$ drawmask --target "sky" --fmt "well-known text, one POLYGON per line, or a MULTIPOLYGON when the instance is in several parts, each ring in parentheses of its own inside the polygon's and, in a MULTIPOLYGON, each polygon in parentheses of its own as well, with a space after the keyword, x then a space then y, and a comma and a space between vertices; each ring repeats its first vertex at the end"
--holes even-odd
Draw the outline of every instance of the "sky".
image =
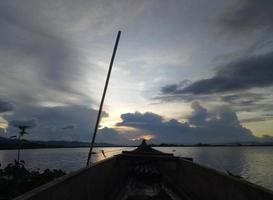
POLYGON ((10 0, 0 1, 0 136, 7 137, 18 134, 18 126, 23 124, 31 127, 24 138, 34 140, 45 140, 90 141, 92 135, 104 84, 117 32, 122 31, 121 37, 104 105, 97 141, 119 144, 133 144, 144 138, 154 143, 215 143, 261 141, 273 141, 273 11, 273 0, 193 0, 142 0, 77 0, 10 0))

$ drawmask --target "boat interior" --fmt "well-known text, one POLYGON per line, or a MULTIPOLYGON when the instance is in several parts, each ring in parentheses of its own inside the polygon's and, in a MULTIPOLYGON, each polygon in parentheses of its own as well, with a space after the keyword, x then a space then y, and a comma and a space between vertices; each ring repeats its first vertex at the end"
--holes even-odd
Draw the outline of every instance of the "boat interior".
POLYGON ((107 199, 112 200, 199 200, 203 199, 236 200, 273 200, 273 195, 272 191, 266 189, 246 181, 215 170, 200 165, 196 163, 190 158, 183 158, 174 156, 173 154, 163 153, 152 148, 144 143, 132 151, 124 151, 120 154, 94 164, 88 167, 60 178, 16 198, 16 200, 103 200, 107 199))

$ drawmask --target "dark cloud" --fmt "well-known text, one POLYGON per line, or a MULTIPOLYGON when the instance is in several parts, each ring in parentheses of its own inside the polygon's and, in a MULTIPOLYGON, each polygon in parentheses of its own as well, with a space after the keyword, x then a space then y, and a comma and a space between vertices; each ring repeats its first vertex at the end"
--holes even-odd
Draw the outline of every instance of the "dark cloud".
POLYGON ((264 113, 261 115, 265 115, 273 110, 272 92, 271 93, 270 89, 261 91, 259 89, 256 94, 253 90, 253 92, 243 91, 233 91, 225 93, 205 94, 181 94, 177 93, 167 94, 162 94, 153 99, 160 102, 158 103, 167 102, 180 101, 188 103, 194 101, 198 101, 206 103, 213 103, 222 105, 226 105, 232 108, 234 111, 239 112, 243 111, 244 112, 255 112, 264 113))
POLYGON ((1 99, 0 100, 0 113, 9 112, 13 110, 13 105, 9 102, 5 101, 1 99))
POLYGON ((112 128, 108 128, 106 127, 99 130, 98 133, 96 140, 98 142, 103 142, 115 144, 133 144, 134 142, 129 140, 128 137, 127 135, 127 137, 120 133, 116 130, 112 128))
POLYGON ((261 139, 259 140, 262 142, 268 142, 272 143, 273 141, 273 136, 271 135, 263 135, 261 139))
POLYGON ((203 107, 197 102, 193 102, 191 105, 191 107, 193 110, 192 114, 189 118, 189 120, 188 118, 190 124, 197 126, 202 126, 207 124, 208 113, 207 109, 203 107))
POLYGON ((140 137, 144 135, 152 135, 155 137, 152 141, 156 143, 167 142, 174 142, 178 143, 189 142, 194 142, 195 140, 195 136, 194 134, 190 134, 190 129, 189 125, 185 123, 181 123, 174 119, 168 121, 164 121, 162 117, 156 114, 152 113, 141 113, 135 112, 137 113, 127 113, 123 118, 124 121, 118 124, 118 126, 124 126, 139 129, 138 136, 134 135, 132 139, 140 137), (125 117, 126 116, 130 116, 130 121, 129 123, 125 117), (133 120, 133 118, 135 114, 137 115, 135 120, 133 120), (149 121, 150 122, 145 122, 147 117, 149 121), (155 120, 153 121, 150 119, 154 118, 155 120), (161 118, 160 122, 158 119, 161 118))
POLYGON ((163 118, 159 115, 149 112, 147 112, 143 114, 139 112, 134 112, 136 113, 126 113, 121 115, 122 122, 117 124, 118 125, 120 126, 125 125, 138 125, 150 123, 151 124, 160 124, 162 122, 163 118))
POLYGON ((250 57, 256 54, 261 54, 272 51, 273 43, 273 37, 272 33, 273 27, 273 23, 271 19, 273 18, 273 2, 270 0, 241 0, 230 3, 231 5, 226 6, 224 10, 218 15, 214 18, 211 29, 213 33, 217 33, 217 35, 213 34, 213 41, 219 39, 219 43, 223 44, 222 49, 226 52, 222 53, 221 50, 217 53, 213 60, 215 62, 221 63, 226 62, 240 58, 245 57, 250 57))
POLYGON ((258 112, 266 112, 262 115, 267 115, 267 112, 271 112, 273 109, 273 105, 272 96, 270 90, 266 92, 259 93, 247 92, 235 93, 233 94, 221 96, 219 100, 230 105, 234 109, 237 111, 244 111, 253 112, 251 111, 258 112))
POLYGON ((211 112, 208 112, 208 110, 200 105, 199 102, 193 102, 191 106, 193 110, 192 115, 188 118, 189 123, 195 126, 200 127, 208 127, 206 128, 215 127, 225 127, 230 128, 228 127, 238 128, 243 132, 247 130, 242 127, 239 121, 235 112, 229 108, 224 106, 218 108, 211 112))
MULTIPOLYGON (((228 49, 229 44, 232 43, 239 46, 231 51, 223 55, 228 55, 236 58, 244 56, 248 56, 257 53, 262 53, 272 51, 273 43, 273 37, 272 33, 273 29, 273 23, 271 19, 273 18, 273 2, 270 0, 242 0, 237 2, 230 7, 227 7, 225 11, 221 15, 216 18, 216 26, 213 26, 212 29, 216 29, 218 34, 216 37, 223 39, 223 37, 228 40, 224 40, 221 42, 225 41, 228 49)), ((220 57, 216 56, 219 59, 226 59, 220 55, 220 57)))
POLYGON ((61 129, 66 130, 71 130, 76 128, 78 127, 74 124, 68 124, 70 125, 66 125, 61 128, 61 129))
POLYGON ((223 16, 221 18, 219 22, 223 27, 224 25, 227 31, 238 32, 246 33, 248 31, 255 31, 263 29, 272 30, 273 30, 273 1, 269 0, 243 0, 238 3, 233 7, 223 16))
MULTIPOLYGON (((216 36, 213 33, 213 43, 217 40, 222 45, 214 55, 219 60, 213 60, 214 65, 218 66, 215 73, 209 78, 205 78, 184 84, 178 81, 174 84, 161 87, 161 93, 154 99, 164 102, 176 101, 191 102, 197 100, 206 103, 211 103, 224 104, 229 106, 236 111, 261 112, 268 112, 272 110, 273 105, 270 87, 273 86, 273 79, 271 78, 273 74, 273 58, 272 45, 273 37, 272 33, 273 27, 273 1, 269 0, 262 1, 256 0, 243 0, 235 3, 227 4, 224 9, 214 16, 212 26, 210 30, 220 34, 216 36)), ((200 67, 200 71, 212 64, 204 62, 200 67)))
POLYGON ((1 136, 5 135, 5 129, 1 128, 0 129, 0 136, 3 137, 1 136))
POLYGON ((262 55, 258 55, 232 62, 222 67, 219 67, 215 75, 211 78, 199 80, 194 82, 188 86, 182 88, 178 87, 172 87, 173 90, 169 89, 168 91, 165 90, 165 94, 188 94, 186 93, 195 94, 211 94, 227 92, 245 90, 260 87, 268 87, 273 85, 273 52, 262 55))
POLYGON ((177 84, 173 84, 165 86, 161 88, 162 93, 172 93, 173 91, 177 91, 182 88, 184 88, 190 84, 191 82, 188 80, 184 80, 182 81, 177 84))
MULTIPOLYGON (((181 122, 174 119, 167 120, 161 116, 151 112, 142 113, 138 112, 132 113, 126 113, 121 115, 122 122, 116 124, 116 128, 108 128, 106 127, 99 129, 96 142, 105 142, 117 144, 134 144, 138 141, 134 140, 145 135, 150 135, 154 136, 153 142, 158 143, 166 142, 173 143, 196 143, 200 142, 213 143, 247 141, 255 141, 258 139, 247 129, 242 127, 234 111, 226 107, 222 107, 209 111, 197 102, 193 102, 192 105, 193 112, 188 118, 187 122, 181 122)), ((8 135, 13 135, 19 131, 12 126, 17 127, 23 123, 35 123, 37 125, 31 129, 25 139, 54 140, 68 140, 89 141, 92 135, 97 112, 96 110, 91 109, 81 106, 60 106, 51 108, 45 107, 30 107, 18 108, 13 115, 5 115, 4 118, 9 121, 9 126, 7 130, 8 135), (35 121, 31 120, 23 120, 17 121, 13 119, 35 119, 35 121)), ((103 113, 103 117, 108 117, 107 113, 103 113)))
MULTIPOLYGON (((37 123, 37 126, 30 130, 30 134, 26 137, 27 139, 46 140, 71 140, 86 141, 90 141, 91 135, 93 131, 94 123, 96 119, 97 115, 97 111, 93 109, 82 106, 77 106, 72 105, 72 106, 45 107, 39 107, 33 106, 25 107, 27 106, 17 108, 12 115, 5 115, 4 117, 7 121, 11 122, 7 130, 8 135, 12 135, 19 131, 11 126, 14 125, 14 120, 19 119, 35 119, 37 123), (74 128, 72 130, 72 124, 74 128), (70 131, 66 130, 70 128, 70 131)), ((103 112, 102 117, 108 117, 107 113, 103 112)))
POLYGON ((167 94, 161 93, 160 94, 153 98, 152 99, 159 102, 158 103, 158 104, 164 102, 182 101, 184 102, 201 101, 199 102, 213 101, 211 100, 215 101, 220 98, 218 97, 220 96, 211 94, 206 95, 204 94, 200 95, 190 94, 182 94, 176 93, 178 94, 172 93, 167 94))
MULTIPOLYGON (((80 76, 83 65, 81 64, 80 51, 68 36, 66 31, 57 31, 61 26, 61 18, 48 21, 46 19, 52 17, 43 11, 48 8, 49 4, 38 3, 34 1, 29 1, 22 4, 19 2, 0 2, 0 9, 1 16, 0 25, 0 36, 2 41, 0 45, 0 57, 1 61, 0 68, 0 82, 1 86, 0 90, 1 94, 4 94, 17 103, 37 104, 43 102, 53 102, 57 104, 82 103, 90 102, 90 98, 78 85, 82 78, 80 76), (37 10, 35 17, 32 16, 33 10, 37 10), (26 6, 28 3, 33 6, 26 6)), ((82 88, 86 87, 82 84, 82 88)))
MULTIPOLYGON (((97 111, 93 109, 82 106, 70 105, 72 106, 45 107, 41 107, 31 106, 17 107, 11 115, 4 115, 5 120, 9 121, 9 126, 7 129, 7 135, 13 135, 18 132, 17 127, 23 125, 30 126, 33 128, 27 132, 31 133, 25 136, 26 139, 43 140, 59 140, 78 141, 82 141, 89 142, 93 133, 94 125, 97 115, 97 111), (17 119, 25 119, 23 120, 15 120, 17 119)), ((107 127, 105 128, 99 129, 96 141, 99 142, 106 142, 116 144, 132 144, 132 141, 131 141, 116 130, 107 127)), ((103 112, 101 117, 108 117, 108 113, 103 112)))
POLYGON ((120 126, 126 126, 136 128, 141 130, 138 134, 151 134, 155 136, 153 140, 154 142, 191 143, 206 142, 211 143, 220 142, 253 141, 257 139, 251 132, 251 131, 241 126, 239 121, 235 112, 230 109, 225 107, 219 108, 215 110, 210 112, 205 108, 201 106, 197 101, 192 104, 193 114, 188 118, 188 122, 180 122, 173 119, 169 120, 165 120, 160 116, 156 114, 152 113, 127 113, 122 116, 123 121, 117 125, 120 126))
POLYGON ((239 93, 227 95, 222 96, 221 99, 222 101, 227 102, 231 104, 237 104, 242 105, 247 104, 251 104, 255 103, 260 102, 267 99, 267 95, 263 93, 259 93, 248 92, 244 93, 239 93))
POLYGON ((22 126, 24 126, 30 128, 34 128, 37 124, 36 120, 35 119, 31 119, 29 120, 13 120, 9 122, 9 126, 12 126, 18 128, 22 126))

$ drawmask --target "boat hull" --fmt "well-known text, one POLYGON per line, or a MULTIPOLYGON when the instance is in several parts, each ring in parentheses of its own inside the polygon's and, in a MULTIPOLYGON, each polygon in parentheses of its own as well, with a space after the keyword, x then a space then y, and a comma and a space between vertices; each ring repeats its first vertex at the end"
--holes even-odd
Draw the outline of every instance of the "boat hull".
POLYGON ((248 182, 197 164, 189 160, 173 156, 172 154, 165 154, 158 152, 149 153, 133 152, 135 153, 124 152, 124 153, 102 161, 91 166, 78 171, 78 172, 71 174, 65 176, 33 190, 21 196, 16 198, 16 200, 81 200, 90 199, 94 200, 111 199, 131 199, 125 198, 127 185, 132 182, 132 178, 142 176, 132 176, 132 169, 142 169, 144 177, 149 177, 149 171, 157 171, 160 176, 160 182, 164 182, 167 187, 172 189, 171 193, 176 195, 169 195, 174 197, 169 199, 197 199, 242 200, 273 200, 273 193, 269 190, 248 182), (150 166, 148 170, 142 166, 150 166))

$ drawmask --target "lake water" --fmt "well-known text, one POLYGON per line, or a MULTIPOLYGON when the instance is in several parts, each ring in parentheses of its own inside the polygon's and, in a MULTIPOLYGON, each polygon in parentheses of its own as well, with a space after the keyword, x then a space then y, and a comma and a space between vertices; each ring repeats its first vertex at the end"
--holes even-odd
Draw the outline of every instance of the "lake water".
MULTIPOLYGON (((273 147, 158 147, 157 149, 169 153, 174 153, 175 156, 180 156, 191 157, 198 163, 222 171, 228 170, 234 174, 242 176, 249 181, 273 190, 273 147)), ((58 149, 36 149, 22 150, 21 155, 21 159, 25 161, 28 168, 36 169, 38 168, 43 169, 47 168, 54 169, 62 169, 68 172, 79 169, 85 166, 89 148, 60 148, 58 149)), ((92 162, 96 162, 105 158, 100 151, 103 149, 107 157, 110 157, 121 152, 123 148, 96 148, 93 150, 99 153, 92 155, 92 162)), ((16 159, 17 154, 17 150, 0 150, 0 163, 4 166, 16 159)), ((135 149, 133 148, 126 148, 126 150, 135 149)))

